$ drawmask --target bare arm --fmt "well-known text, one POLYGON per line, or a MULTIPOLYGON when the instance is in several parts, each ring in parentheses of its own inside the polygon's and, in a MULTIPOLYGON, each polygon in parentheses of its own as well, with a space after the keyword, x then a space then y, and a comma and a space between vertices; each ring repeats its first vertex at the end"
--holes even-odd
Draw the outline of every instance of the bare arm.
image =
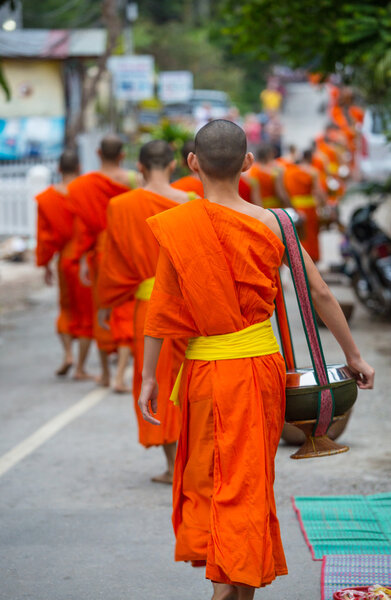
MULTIPOLYGON (((341 308, 328 286, 323 280, 317 268, 305 249, 301 246, 310 289, 313 302, 316 311, 335 338, 341 347, 345 355, 347 363, 356 378, 358 386, 362 389, 373 389, 374 381, 375 370, 367 363, 362 358, 360 352, 353 339, 348 324, 341 308)), ((282 242, 282 236, 280 228, 276 219, 270 212, 265 211, 262 219, 265 223, 275 234, 282 242)), ((285 255, 284 262, 289 266, 287 257, 285 255)))
POLYGON ((363 360, 351 334, 348 324, 341 308, 338 302, 320 275, 318 270, 306 251, 302 248, 303 255, 313 301, 315 309, 327 327, 332 333, 344 352, 346 359, 348 365, 356 377, 358 386, 362 389, 372 389, 374 384, 374 369, 363 360))
POLYGON ((163 339, 144 336, 144 346, 143 381, 138 403, 140 409, 144 419, 149 422, 156 425, 160 425, 159 421, 153 417, 153 413, 157 413, 157 407, 158 387, 155 374, 162 345, 163 339))

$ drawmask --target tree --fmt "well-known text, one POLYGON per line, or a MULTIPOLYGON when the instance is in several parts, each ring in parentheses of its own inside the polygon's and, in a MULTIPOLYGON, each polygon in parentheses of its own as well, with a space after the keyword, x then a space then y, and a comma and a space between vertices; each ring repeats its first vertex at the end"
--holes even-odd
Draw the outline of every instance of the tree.
POLYGON ((249 0, 243 3, 232 0, 222 0, 220 34, 225 39, 229 36, 231 52, 236 53, 246 53, 253 60, 269 61, 273 63, 282 62, 293 67, 304 67, 325 73, 334 72, 338 63, 353 74, 353 79, 359 82, 369 97, 374 98, 381 92, 388 91, 391 80, 391 2, 384 0, 356 0, 348 2, 337 0, 281 0, 277 2, 273 0, 249 0))

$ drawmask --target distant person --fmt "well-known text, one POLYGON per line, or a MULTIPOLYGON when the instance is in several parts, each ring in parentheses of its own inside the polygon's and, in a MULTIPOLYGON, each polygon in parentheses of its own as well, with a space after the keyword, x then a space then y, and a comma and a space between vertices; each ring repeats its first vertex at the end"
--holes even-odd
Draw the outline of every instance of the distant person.
POLYGON ((269 111, 267 121, 264 126, 264 137, 267 141, 273 148, 274 152, 274 158, 280 157, 282 152, 282 141, 283 127, 279 116, 277 112, 273 111, 269 111))
POLYGON ((243 128, 246 134, 247 141, 250 149, 252 152, 261 142, 261 133, 262 127, 257 115, 253 113, 249 113, 245 118, 243 128))
POLYGON ((97 282, 101 263, 104 255, 107 220, 106 212, 111 198, 130 190, 130 183, 129 172, 121 167, 121 163, 124 157, 123 142, 117 135, 109 134, 102 139, 98 152, 101 164, 100 170, 83 175, 72 181, 69 187, 69 201, 71 209, 80 223, 80 231, 76 251, 76 258, 81 260, 81 280, 85 285, 92 284, 95 314, 94 323, 94 336, 98 345, 101 368, 101 374, 97 382, 103 386, 110 386, 110 373, 108 357, 111 353, 118 351, 118 365, 114 386, 114 390, 119 393, 128 391, 124 381, 124 376, 133 340, 133 317, 134 303, 127 303, 117 308, 111 315, 111 328, 108 330, 99 324, 97 316, 100 303, 97 291, 97 282))
POLYGON ((284 155, 277 158, 276 161, 277 164, 283 167, 286 167, 290 165, 294 164, 298 161, 300 157, 297 146, 294 144, 290 144, 287 149, 287 151, 284 155))
POLYGON ((63 362, 56 372, 56 376, 66 376, 74 365, 72 345, 73 338, 78 340, 79 352, 74 378, 78 380, 91 379, 85 370, 85 364, 93 333, 93 314, 91 289, 85 287, 80 283, 78 275, 79 267, 78 263, 72 260, 74 246, 76 242, 76 233, 74 216, 67 206, 68 186, 80 173, 78 155, 72 150, 65 150, 61 156, 59 162, 60 182, 51 186, 36 197, 38 207, 36 261, 38 266, 45 266, 45 283, 52 286, 54 279, 51 263, 54 255, 58 255, 57 264, 59 295, 59 314, 57 320, 57 330, 64 352, 63 362))
POLYGON ((319 223, 318 208, 325 205, 327 198, 321 187, 320 183, 318 170, 312 164, 312 150, 306 150, 303 154, 301 161, 295 165, 286 170, 284 174, 284 183, 294 208, 305 217, 305 230, 304 235, 301 240, 303 246, 313 261, 316 262, 320 260, 319 236, 319 223))
POLYGON ((267 87, 261 92, 260 97, 262 108, 265 113, 270 113, 279 112, 281 109, 283 100, 283 96, 279 88, 279 84, 277 79, 271 76, 268 81, 267 87))
POLYGON ((144 324, 154 283, 159 253, 159 246, 146 222, 147 218, 172 208, 189 200, 189 194, 170 185, 170 178, 176 166, 174 152, 168 143, 162 140, 154 140, 142 146, 139 157, 139 166, 145 178, 145 186, 122 194, 111 200, 108 209, 107 244, 99 275, 98 289, 102 310, 115 308, 135 299, 136 305, 134 315, 134 363, 133 394, 139 431, 139 441, 144 447, 161 446, 166 458, 166 471, 152 478, 155 483, 172 484, 174 463, 180 423, 180 411, 169 399, 172 388, 184 357, 186 339, 167 338, 164 342, 158 369, 159 399, 159 408, 158 417, 162 423, 159 428, 144 421, 137 405, 142 380, 144 341, 144 324))
POLYGON ((262 201, 263 208, 274 208, 290 206, 290 202, 289 197, 285 189, 283 181, 283 169, 275 164, 273 149, 269 144, 261 144, 256 151, 256 160, 249 172, 249 176, 253 179, 258 182, 260 189, 260 193, 262 201))
POLYGON ((205 102, 200 105, 196 107, 195 111, 196 127, 196 132, 207 123, 213 119, 212 106, 207 102, 205 102))

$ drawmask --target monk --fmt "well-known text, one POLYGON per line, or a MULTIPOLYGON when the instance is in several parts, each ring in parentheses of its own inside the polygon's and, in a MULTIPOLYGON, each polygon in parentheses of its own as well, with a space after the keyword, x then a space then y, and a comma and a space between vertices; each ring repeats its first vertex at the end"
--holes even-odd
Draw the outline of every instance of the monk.
POLYGON ((252 166, 249 172, 251 178, 259 183, 260 193, 262 200, 262 206, 266 208, 275 208, 283 206, 290 206, 290 202, 289 197, 285 189, 283 179, 283 169, 275 164, 273 148, 267 144, 263 144, 257 148, 256 157, 256 162, 252 166))
POLYGON ((165 455, 167 467, 164 473, 153 478, 154 482, 172 484, 176 445, 179 435, 180 417, 179 410, 168 401, 170 393, 184 356, 186 342, 182 340, 167 340, 163 348, 158 370, 158 377, 160 388, 160 400, 159 415, 162 425, 158 429, 143 420, 137 405, 141 387, 144 344, 144 321, 155 276, 159 251, 158 244, 146 222, 147 218, 189 200, 188 193, 174 188, 170 185, 170 177, 175 167, 174 153, 168 143, 161 140, 154 140, 140 148, 139 167, 145 179, 146 183, 144 187, 121 195, 111 200, 108 209, 107 243, 99 277, 98 293, 102 309, 101 313, 105 317, 105 310, 115 307, 136 298, 134 329, 134 364, 133 393, 139 428, 139 441, 144 447, 161 446, 165 455))
POLYGON ((81 259, 81 268, 80 275, 82 283, 86 285, 92 284, 95 311, 94 326, 94 336, 98 345, 101 367, 101 375, 98 380, 99 385, 110 386, 110 374, 108 358, 109 354, 118 350, 118 369, 114 385, 114 390, 119 393, 128 392, 124 379, 125 369, 129 358, 133 335, 133 306, 131 302, 118 307, 112 316, 114 324, 120 329, 113 333, 99 325, 97 315, 99 307, 99 301, 97 295, 97 283, 100 266, 104 252, 105 236, 107 221, 106 213, 108 204, 111 198, 129 190, 129 172, 120 167, 124 156, 122 140, 118 136, 111 134, 102 139, 98 153, 101 163, 100 171, 83 175, 73 181, 69 187, 69 197, 71 209, 78 219, 79 225, 79 234, 76 258, 81 259))
MULTIPOLYGON (((251 178, 248 174, 244 174, 240 177, 238 190, 241 197, 248 202, 262 206, 260 187, 257 179, 251 178)), ((189 192, 195 192, 199 197, 203 197, 204 193, 202 183, 198 176, 189 170, 190 174, 175 181, 171 184, 174 188, 189 192)), ((182 153, 183 165, 188 169, 187 158, 190 152, 194 152, 194 140, 185 142, 182 148, 182 153)))
POLYGON ((345 87, 341 89, 338 103, 330 108, 330 118, 343 132, 347 140, 349 150, 354 153, 356 146, 356 139, 357 137, 364 118, 364 111, 359 107, 354 104, 354 95, 352 89, 348 87, 345 87))
POLYGON ((37 265, 45 267, 45 282, 51 286, 53 282, 53 275, 51 263, 53 257, 56 253, 58 257, 57 265, 59 292, 59 304, 60 311, 57 320, 57 332, 64 350, 64 356, 62 364, 56 372, 57 376, 66 376, 73 365, 72 340, 78 338, 79 352, 74 378, 80 380, 91 378, 84 369, 92 336, 92 300, 91 291, 82 286, 78 278, 78 265, 71 260, 72 250, 75 243, 75 220, 67 205, 68 186, 79 174, 79 163, 77 154, 72 150, 67 150, 60 156, 59 167, 61 181, 50 187, 36 197, 38 207, 36 261, 37 265))
POLYGON ((318 209, 326 204, 327 198, 320 184, 319 172, 312 164, 312 150, 306 150, 303 154, 302 159, 298 164, 286 170, 284 177, 285 186, 294 208, 305 217, 305 231, 304 236, 301 241, 304 247, 313 261, 318 262, 320 257, 319 240, 319 222, 318 209))
POLYGON ((275 159, 275 163, 283 168, 284 168, 292 164, 295 164, 299 159, 300 158, 298 150, 296 145, 292 144, 288 145, 288 149, 287 153, 280 157, 275 159))
MULTIPOLYGON (((163 340, 191 335, 180 379, 179 399, 182 409, 182 424, 175 467, 173 523, 176 535, 176 560, 190 561, 196 566, 206 565, 206 577, 214 583, 213 600, 251 600, 257 587, 268 585, 278 576, 287 573, 273 493, 274 459, 284 421, 285 399, 285 366, 269 322, 273 312, 278 272, 285 252, 278 223, 271 212, 243 201, 236 192, 240 173, 251 166, 254 157, 246 151, 246 138, 242 129, 232 122, 217 119, 203 127, 197 134, 195 152, 189 156, 189 164, 200 176, 208 199, 199 199, 151 218, 148 222, 161 247, 155 285, 147 315, 142 389, 139 404, 145 419, 157 425, 159 406, 158 388, 155 371, 163 340)), ((315 308, 340 343, 361 388, 373 387, 374 371, 362 358, 352 338, 342 311, 303 248, 315 308)))

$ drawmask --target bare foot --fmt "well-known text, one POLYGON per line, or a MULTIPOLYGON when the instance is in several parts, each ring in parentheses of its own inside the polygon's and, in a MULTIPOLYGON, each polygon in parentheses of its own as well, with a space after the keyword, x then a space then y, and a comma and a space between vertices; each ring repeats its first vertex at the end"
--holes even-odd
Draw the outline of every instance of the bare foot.
POLYGON ((217 583, 213 582, 214 594, 211 600, 237 600, 238 596, 238 590, 233 586, 226 584, 217 583))
POLYGON ((166 471, 166 472, 160 475, 151 478, 151 481, 154 482, 163 484, 172 485, 173 481, 173 474, 168 471, 166 471))
POLYGON ((103 375, 102 376, 96 377, 94 378, 96 383, 100 386, 103 387, 109 387, 110 385, 110 380, 109 376, 103 375))
POLYGON ((132 392, 131 388, 129 388, 124 385, 116 385, 113 387, 113 391, 118 394, 129 394, 132 392))
POLYGON ((57 370, 55 374, 60 377, 66 376, 73 365, 73 363, 70 359, 70 361, 65 361, 58 370, 57 370))
POLYGON ((95 379, 95 377, 91 374, 88 373, 84 371, 76 371, 74 374, 73 379, 76 381, 85 381, 89 380, 90 381, 95 379))

